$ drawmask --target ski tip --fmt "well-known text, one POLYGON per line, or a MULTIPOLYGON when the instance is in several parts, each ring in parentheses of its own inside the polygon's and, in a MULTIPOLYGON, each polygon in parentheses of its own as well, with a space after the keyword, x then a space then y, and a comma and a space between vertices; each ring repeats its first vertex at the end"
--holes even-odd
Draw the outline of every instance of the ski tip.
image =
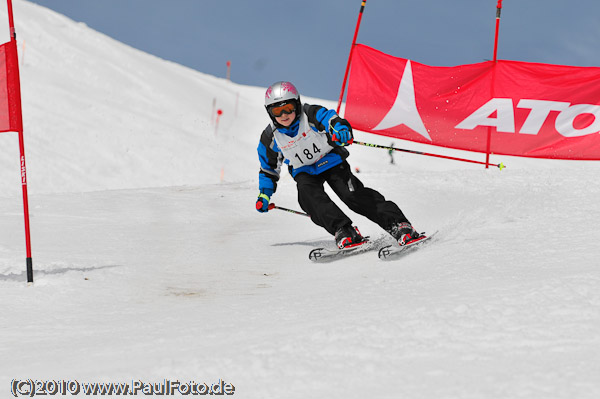
POLYGON ((388 245, 381 248, 380 249, 378 253, 379 260, 380 259, 386 259, 391 253, 391 251, 392 245, 388 245))
POLYGON ((309 260, 314 261, 312 262, 317 262, 323 255, 322 250, 323 252, 324 248, 314 248, 316 249, 311 250, 309 254, 309 260))

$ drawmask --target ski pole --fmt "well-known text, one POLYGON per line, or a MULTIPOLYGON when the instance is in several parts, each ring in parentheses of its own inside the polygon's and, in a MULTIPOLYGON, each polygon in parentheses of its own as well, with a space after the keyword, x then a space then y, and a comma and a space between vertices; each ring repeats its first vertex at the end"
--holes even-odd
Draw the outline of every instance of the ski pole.
POLYGON ((306 213, 290 209, 278 206, 277 207, 274 203, 270 203, 268 207, 269 210, 276 209, 277 209, 295 214, 309 217, 311 216, 307 214, 306 213))
POLYGON ((478 164, 485 165, 495 166, 502 170, 507 167, 502 163, 498 164, 494 164, 472 160, 454 157, 447 156, 436 154, 418 151, 398 148, 357 141, 356 140, 352 143, 370 147, 405 152, 414 154, 423 155, 441 158, 460 161, 474 163, 478 164))

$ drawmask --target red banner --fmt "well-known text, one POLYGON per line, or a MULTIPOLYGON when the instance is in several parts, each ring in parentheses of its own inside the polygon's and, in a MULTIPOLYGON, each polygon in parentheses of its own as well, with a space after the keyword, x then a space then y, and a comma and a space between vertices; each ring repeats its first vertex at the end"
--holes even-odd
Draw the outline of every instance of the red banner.
POLYGON ((578 67, 508 61, 489 62, 451 67, 433 67, 388 55, 363 45, 356 45, 349 83, 345 115, 355 129, 397 138, 452 148, 486 153, 489 136, 491 153, 531 157, 563 159, 600 160, 600 67, 578 67))
POLYGON ((13 40, 0 46, 0 132, 12 131, 17 132, 22 131, 22 121, 21 110, 20 87, 16 41, 13 40))

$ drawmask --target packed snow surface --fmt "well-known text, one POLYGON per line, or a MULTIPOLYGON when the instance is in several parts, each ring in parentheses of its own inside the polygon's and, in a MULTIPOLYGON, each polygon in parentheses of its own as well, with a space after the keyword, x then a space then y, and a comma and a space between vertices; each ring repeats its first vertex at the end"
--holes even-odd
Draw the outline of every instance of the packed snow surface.
MULTIPOLYGON (((140 52, 44 8, 21 0, 14 1, 19 42, 35 284, 27 287, 25 273, 25 247, 17 134, 0 134, 0 397, 12 397, 13 380, 137 383, 187 382, 231 384, 239 398, 600 398, 600 184, 598 163, 531 160, 494 156, 492 162, 506 162, 505 170, 396 152, 394 165, 385 150, 352 146, 349 161, 363 182, 398 203, 418 230, 437 233, 434 243, 396 262, 381 262, 373 251, 326 264, 310 263, 307 252, 315 246, 334 245, 331 237, 304 217, 276 210, 261 215, 256 210, 258 160, 255 154, 259 136, 268 121, 262 105, 263 88, 241 86, 140 52)), ((285 171, 273 202, 298 210, 294 182, 285 171)), ((348 211, 364 236, 385 237, 380 227, 348 211)), ((388 145, 393 140, 356 131, 357 139, 388 145)), ((305 97, 304 101, 336 107, 332 102, 305 97)), ((397 147, 421 149, 417 144, 393 141, 397 147)), ((457 153, 429 147, 428 152, 457 153)), ((482 161, 482 155, 460 154, 482 161)))

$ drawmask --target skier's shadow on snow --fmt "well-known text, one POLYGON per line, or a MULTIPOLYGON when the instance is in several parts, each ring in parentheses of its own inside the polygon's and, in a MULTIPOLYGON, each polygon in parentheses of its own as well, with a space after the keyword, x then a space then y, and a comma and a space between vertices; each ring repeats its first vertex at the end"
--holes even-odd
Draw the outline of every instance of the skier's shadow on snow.
MULTIPOLYGON (((122 265, 101 265, 103 266, 87 267, 60 267, 54 268, 47 270, 36 270, 34 266, 34 277, 41 276, 48 276, 53 275, 64 274, 70 271, 92 272, 92 271, 119 267, 122 265)), ((21 273, 14 273, 0 274, 0 281, 15 281, 20 282, 26 280, 26 272, 22 271, 21 273)))
MULTIPOLYGON (((336 248, 335 241, 331 238, 324 238, 320 240, 306 241, 288 242, 271 244, 271 246, 277 247, 278 246, 305 246, 314 248, 319 247, 331 247, 336 248)), ((393 239, 385 235, 380 236, 370 237, 371 241, 377 244, 393 244, 393 239)))
POLYGON ((332 239, 328 240, 323 239, 323 240, 306 241, 292 242, 288 242, 271 244, 271 246, 277 247, 280 246, 296 246, 301 245, 299 246, 316 247, 321 247, 329 245, 330 246, 335 245, 335 243, 332 244, 332 239))

